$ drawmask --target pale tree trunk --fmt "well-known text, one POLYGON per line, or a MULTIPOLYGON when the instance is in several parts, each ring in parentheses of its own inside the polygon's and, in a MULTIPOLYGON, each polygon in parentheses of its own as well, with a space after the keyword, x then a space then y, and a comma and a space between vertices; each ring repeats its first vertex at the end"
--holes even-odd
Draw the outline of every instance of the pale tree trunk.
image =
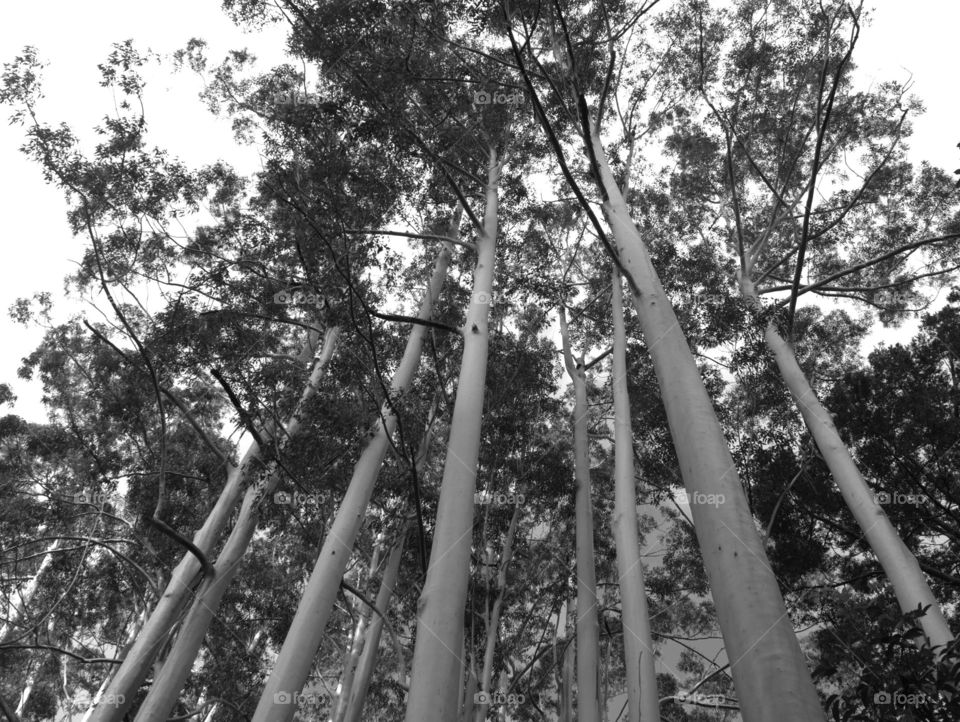
MULTIPOLYGON (((356 668, 363 646, 368 623, 372 610, 361 600, 357 599, 353 605, 357 616, 357 621, 349 647, 344 656, 336 705, 332 717, 332 722, 343 722, 354 681, 356 668)), ((380 565, 380 555, 381 547, 385 540, 381 536, 375 543, 367 578, 372 579, 377 572, 380 565)), ((363 589, 362 584, 358 583, 356 589, 363 589)))
POLYGON ((23 711, 31 696, 40 670, 40 662, 31 667, 20 695, 18 701, 15 711, 17 715, 22 715, 23 711))
POLYGON ((558 722, 574 722, 573 709, 573 696, 572 692, 574 675, 573 666, 573 651, 567 641, 568 609, 568 603, 565 599, 558 617, 558 633, 555 642, 555 649, 559 650, 562 656, 560 663, 558 691, 559 702, 558 707, 558 722))
MULTIPOLYGON (((94 708, 89 722, 120 722, 134 702, 139 688, 189 600, 193 581, 201 569, 196 557, 188 551, 173 571, 163 593, 118 669, 114 672, 106 689, 101 697, 103 701, 94 708)), ((263 464, 262 451, 254 440, 238 466, 230 466, 225 484, 214 506, 201 528, 194 536, 193 542, 208 558, 227 525, 234 509, 244 490, 263 464)), ((302 412, 307 402, 315 395, 318 384, 334 351, 339 335, 339 328, 333 327, 326 331, 322 347, 317 355, 318 332, 311 331, 298 359, 305 363, 313 358, 311 374, 294 411, 285 425, 281 439, 285 440, 299 432, 302 412)), ((264 441, 274 438, 268 427, 264 441)))
MULTIPOLYGON (((599 674, 601 682, 600 695, 600 700, 601 722, 608 722, 609 718, 608 712, 609 700, 609 681, 610 659, 610 652, 611 644, 603 645, 603 663, 599 669, 599 674)), ((601 587, 598 591, 600 602, 600 608, 604 608, 606 601, 605 589, 601 587)))
POLYGON ((343 717, 343 722, 360 722, 363 706, 378 656, 379 643, 384 621, 397 580, 404 546, 409 526, 405 525, 395 542, 385 568, 375 603, 378 614, 374 614, 367 631, 362 650, 357 666, 354 680, 349 692, 348 701, 343 717))
MULTIPOLYGON (((147 620, 149 615, 149 610, 145 607, 137 614, 135 619, 130 624, 126 625, 129 630, 126 634, 127 643, 119 650, 116 656, 125 658, 127 654, 134 644, 137 637, 147 620)), ((90 707, 84 713, 81 722, 89 722, 97 707, 103 699, 111 680, 110 677, 105 677, 101 683, 96 693, 92 698, 90 707)))
POLYGON ((464 664, 466 682, 462 705, 459 719, 463 722, 473 722, 474 716, 475 700, 475 696, 478 690, 478 676, 476 672, 476 661, 472 652, 467 655, 466 651, 463 655, 464 662, 469 657, 469 665, 464 664))
MULTIPOLYGON (((154 681, 135 718, 139 722, 146 720, 160 722, 166 719, 175 704, 184 683, 189 674, 204 637, 222 598, 236 573, 257 526, 257 513, 261 498, 272 493, 280 479, 275 460, 264 464, 258 448, 254 458, 262 468, 256 474, 256 481, 247 486, 235 524, 217 559, 214 579, 204 581, 182 624, 172 649, 155 677, 154 681)), ((327 332, 323 347, 314 364, 311 376, 288 424, 288 434, 299 431, 301 419, 307 402, 315 393, 338 339, 340 328, 331 328, 327 332)))
MULTIPOLYGON (((356 463, 350 483, 323 546, 273 669, 267 681, 254 715, 254 722, 288 722, 296 711, 298 705, 285 702, 298 694, 309 676, 315 655, 325 633, 326 624, 335 601, 338 588, 366 513, 366 509, 398 421, 388 401, 384 406, 367 445, 356 463)), ((396 398, 409 388, 420 362, 422 345, 426 330, 423 324, 414 324, 403 356, 391 384, 390 398, 396 398)), ((439 256, 420 310, 420 320, 429 320, 433 306, 439 296, 451 256, 449 243, 445 245, 439 256)), ((452 239, 459 225, 459 208, 451 224, 450 234, 452 239)))
MULTIPOLYGON (((949 644, 954 638, 936 599, 930 589, 915 557, 902 541, 895 528, 867 485, 835 426, 831 415, 818 398, 797 360, 794 351, 771 321, 764 330, 765 343, 773 354, 781 375, 823 457, 844 500, 885 572, 903 612, 915 611, 920 605, 930 608, 918 621, 933 647, 949 644)), ((752 281, 741 275, 740 287, 745 298, 754 305, 760 304, 752 281)))
POLYGON ((63 539, 56 539, 47 549, 35 573, 25 587, 16 591, 7 606, 6 620, 0 629, 0 640, 5 640, 22 617, 23 612, 30 603, 39 585, 41 577, 53 562, 53 556, 61 546, 63 539))
POLYGON ((571 352, 565 310, 560 306, 560 327, 566 368, 573 382, 575 393, 574 418, 574 467, 576 482, 575 511, 576 525, 576 573, 577 579, 576 638, 577 704, 577 722, 600 722, 599 677, 599 629, 594 558, 592 502, 590 484, 588 424, 589 426, 589 409, 587 401, 585 373, 583 361, 575 362, 571 352))
MULTIPOLYGON (((379 643, 387 610, 396 585, 404 546, 412 521, 408 521, 402 528, 391 552, 381 583, 375 603, 376 608, 379 614, 375 614, 368 628, 352 688, 349 694, 347 708, 342 722, 360 722, 362 710, 379 654, 379 643)), ((435 396, 414 462, 414 470, 417 476, 421 475, 432 445, 436 418, 438 413, 440 396, 439 391, 435 396)), ((398 659, 401 670, 398 674, 398 682, 406 683, 402 670, 403 664, 402 651, 397 644, 398 659)))
POLYGON ((618 270, 614 267, 612 278, 613 353, 612 362, 612 385, 615 415, 614 423, 615 441, 615 495, 613 521, 621 601, 629 722, 659 722, 660 717, 651 630, 640 555, 633 455, 633 442, 627 381, 626 340, 622 298, 622 283, 618 270))
POLYGON ((497 225, 499 176, 502 164, 491 147, 488 173, 483 230, 476 239, 477 261, 473 279, 472 299, 463 329, 463 352, 438 506, 429 567, 418 605, 417 630, 411 684, 405 718, 406 722, 449 722, 457 717, 459 698, 459 672, 462 661, 458 658, 464 626, 464 614, 469 576, 477 466, 480 442, 488 347, 488 319, 493 287, 497 225))
MULTIPOLYGON (((501 562, 497 578, 497 595, 490 613, 486 621, 486 642, 483 667, 480 682, 480 690, 489 693, 492 685, 494 656, 499 629, 499 624, 506 588, 506 572, 512 558, 513 543, 520 517, 521 511, 519 503, 515 508, 507 532, 502 553, 501 562)), ((481 703, 476 707, 474 715, 474 722, 484 722, 490 705, 481 703)))
MULTIPOLYGON (((506 699, 508 688, 508 682, 506 670, 502 670, 499 677, 499 690, 502 696, 501 698, 506 699)), ((498 709, 497 717, 500 722, 509 722, 509 709, 507 704, 501 704, 498 709)))
MULTIPOLYGON (((23 711, 29 701, 36 684, 37 679, 43 665, 43 658, 41 660, 31 664, 23 689, 21 692, 15 711, 17 715, 23 714, 23 711)), ((47 624, 47 633, 50 638, 54 637, 55 622, 56 618, 52 613, 47 624)))
POLYGON ((634 302, 659 385, 683 480, 690 499, 694 523, 741 709, 745 722, 806 722, 826 719, 752 516, 728 446, 692 354, 642 240, 609 168, 597 131, 593 128, 590 140, 604 197, 603 210, 612 230, 619 259, 635 285, 634 302))

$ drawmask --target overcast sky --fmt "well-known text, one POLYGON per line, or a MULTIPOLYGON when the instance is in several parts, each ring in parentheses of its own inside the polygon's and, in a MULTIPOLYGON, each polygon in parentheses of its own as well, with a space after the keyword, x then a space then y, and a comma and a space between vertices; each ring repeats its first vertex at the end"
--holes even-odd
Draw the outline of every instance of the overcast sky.
MULTIPOLYGON (((65 121, 82 137, 112 108, 112 95, 100 87, 97 67, 115 43, 132 37, 138 49, 150 48, 166 58, 193 37, 204 38, 210 45, 209 57, 216 62, 230 48, 249 47, 266 67, 282 61, 284 28, 276 26, 263 32, 244 34, 231 23, 214 0, 167 0, 161 3, 132 0, 49 0, 36 3, 7 3, 0 31, 0 62, 10 62, 24 45, 34 45, 49 66, 45 72, 43 117, 50 122, 65 121)), ((0 208, 4 229, 2 264, 0 270, 0 382, 10 383, 19 397, 14 411, 33 421, 45 420, 39 383, 25 384, 15 377, 21 359, 33 350, 43 334, 11 324, 5 312, 16 299, 44 290, 62 297, 62 280, 80 257, 86 240, 72 238, 66 225, 63 195, 43 182, 40 170, 17 150, 23 141, 22 128, 6 125, 6 109, 0 109, 0 208)), ((910 142, 914 161, 927 160, 950 171, 960 166, 960 93, 957 88, 954 34, 960 25, 960 4, 954 0, 876 0, 872 26, 864 29, 855 57, 864 82, 913 77, 914 93, 924 100, 927 114, 914 120, 914 136, 910 142)), ((163 67, 147 90, 148 143, 166 148, 193 168, 223 158, 247 173, 259 167, 256 150, 235 145, 227 122, 213 118, 196 98, 201 81, 188 73, 170 77, 163 67)))

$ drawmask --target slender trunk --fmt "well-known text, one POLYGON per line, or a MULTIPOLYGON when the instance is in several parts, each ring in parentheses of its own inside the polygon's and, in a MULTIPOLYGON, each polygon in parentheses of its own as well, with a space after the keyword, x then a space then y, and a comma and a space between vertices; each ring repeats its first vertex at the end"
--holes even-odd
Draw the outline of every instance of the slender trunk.
MULTIPOLYGON (((835 426, 831 415, 820 401, 798 363, 793 350, 771 322, 764 331, 765 342, 773 354, 781 375, 824 459, 843 498, 884 570, 903 612, 915 611, 920 606, 930 608, 918 621, 933 647, 949 644, 954 638, 936 599, 930 589, 915 557, 902 541, 896 530, 863 478, 835 426)), ((740 285, 743 295, 755 305, 758 301, 753 282, 742 276, 740 285)))
MULTIPOLYGON (((487 632, 484 662, 480 684, 480 691, 490 693, 493 676, 494 655, 498 636, 499 624, 506 588, 506 572, 512 558, 513 542, 519 521, 521 510, 519 503, 514 510, 506 536, 503 549, 501 563, 497 579, 497 595, 487 622, 487 632)), ((475 709, 475 722, 482 722, 486 719, 486 715, 490 705, 486 703, 481 703, 475 709)))
POLYGON ((408 531, 408 526, 405 526, 396 541, 389 557, 375 602, 376 608, 379 614, 374 614, 367 631, 362 651, 357 665, 355 677, 348 696, 348 701, 343 717, 343 722, 360 722, 362 709, 377 660, 380 638, 384 623, 383 618, 389 607, 389 603, 397 581, 403 549, 408 531))
POLYGON ((475 491, 487 363, 489 306, 492 293, 497 228, 498 186, 501 163, 491 148, 489 165, 483 230, 476 241, 477 261, 473 281, 473 294, 463 331, 464 339, 461 366, 439 499, 429 567, 418 605, 418 619, 411 684, 405 722, 448 722, 456 717, 458 709, 460 660, 457 654, 462 639, 470 563, 475 491))
MULTIPOLYGON (((103 701, 95 707, 89 722, 120 722, 137 697, 137 692, 150 670, 153 663, 189 601, 193 581, 200 571, 200 565, 194 554, 187 552, 173 571, 163 593, 121 664, 114 673, 102 697, 103 701)), ((193 542, 208 558, 222 534, 239 499, 262 463, 262 451, 254 440, 238 466, 230 466, 223 490, 200 530, 194 535, 193 542)), ((327 330, 321 351, 314 360, 311 375, 291 416, 284 427, 283 440, 292 437, 300 430, 300 417, 306 403, 315 395, 317 385, 334 350, 339 334, 339 328, 334 327, 327 330)), ((316 332, 311 331, 300 357, 304 362, 315 354, 317 339, 316 332)), ((273 438, 268 429, 265 440, 273 438)))
MULTIPOLYGON (((264 465, 258 449, 254 456, 261 468, 256 474, 256 480, 247 486, 236 522, 217 559, 214 578, 203 583, 183 623, 175 643, 142 704, 135 720, 151 720, 157 722, 165 720, 174 706, 222 597, 234 577, 257 526, 257 511, 262 497, 272 493, 280 478, 275 460, 264 465)), ((339 328, 331 328, 327 332, 322 351, 316 360, 310 378, 287 427, 287 433, 299 432, 301 417, 307 401, 313 396, 327 364, 333 353, 339 334, 339 328)), ((130 706, 131 700, 127 699, 124 706, 130 706)))
POLYGON ((637 287, 633 299, 658 381, 685 487, 690 498, 692 514, 737 693, 745 722, 811 722, 825 717, 752 516, 728 446, 692 354, 639 233, 611 173, 597 131, 590 137, 605 198, 602 207, 612 230, 620 260, 637 287))
POLYGON ((615 415, 615 496, 613 522, 621 600, 629 722, 659 722, 660 716, 652 639, 639 544, 630 405, 627 382, 626 340, 622 298, 622 280, 615 266, 612 275, 612 307, 614 346, 612 364, 612 381, 615 415))
MULTIPOLYGON (((344 498, 326 538, 273 670, 268 679, 253 718, 255 722, 288 722, 297 710, 297 705, 290 703, 300 691, 308 677, 314 657, 321 643, 343 574, 350 556, 397 422, 396 416, 389 402, 384 404, 381 419, 376 424, 369 441, 356 464, 344 498)), ((419 366, 426 326, 414 323, 404 354, 391 385, 391 398, 395 398, 408 389, 419 366)), ((447 243, 439 255, 420 310, 420 320, 428 320, 443 284, 451 254, 447 243)), ((457 211, 451 226, 451 236, 455 235, 460 215, 457 211)))
MULTIPOLYGON (((412 522, 408 521, 402 529, 389 558, 375 603, 377 609, 380 613, 375 615, 368 629, 361 656, 357 666, 356 676, 348 700, 347 710, 343 722, 359 722, 363 706, 372 676, 379 654, 379 643, 384 623, 385 615, 396 584, 403 547, 412 522)), ((418 477, 421 474, 429 454, 434 436, 435 421, 438 413, 440 396, 439 391, 435 396, 414 462, 414 470, 418 477)), ((402 650, 397 644, 397 652, 400 669, 398 673, 398 682, 404 683, 402 650)))
POLYGON ((22 715, 23 711, 31 696, 42 664, 38 662, 31 667, 26 679, 15 709, 16 715, 22 715))
MULTIPOLYGON (((122 648, 118 650, 117 656, 124 659, 133 646, 141 630, 147 621, 149 612, 145 605, 144 607, 129 626, 129 630, 125 636, 127 640, 126 644, 122 648)), ((92 698, 90 707, 84 713, 81 722, 88 722, 96 710, 103 700, 112 678, 106 676, 101 683, 96 693, 92 698)))
MULTIPOLYGON (((357 621, 349 648, 345 654, 341 670, 341 676, 336 705, 332 717, 332 722, 343 722, 355 677, 356 667, 363 647, 369 621, 372 611, 362 600, 356 599, 353 606, 357 615, 357 621)), ((375 576, 381 564, 381 550, 386 541, 381 534, 376 541, 368 573, 368 580, 375 576)), ((358 577, 357 589, 363 588, 358 577)))
MULTIPOLYGON (((506 670, 502 670, 499 677, 499 689, 502 699, 507 698, 508 683, 508 679, 506 670)), ((505 704, 500 704, 497 717, 500 722, 509 722, 508 706, 505 704)))
MULTIPOLYGON (((609 718, 608 710, 609 702, 609 683, 610 655, 611 645, 608 638, 608 644, 602 645, 603 655, 603 662, 599 669, 599 676, 601 681, 600 696, 600 700, 601 722, 608 722, 609 718)), ((601 608, 605 608, 606 600, 605 588, 601 587, 598 591, 601 608)))
POLYGON ((35 573, 24 588, 16 591, 7 604, 7 612, 4 623, 0 629, 0 641, 5 640, 22 617, 24 611, 29 605, 39 585, 40 578, 51 565, 53 561, 53 556, 63 543, 63 539, 56 539, 47 549, 35 573))
POLYGON ((573 648, 567 642, 567 618, 568 602, 564 601, 562 609, 558 619, 558 638, 556 642, 556 646, 561 655, 560 681, 558 685, 559 700, 558 709, 558 722, 574 722, 573 709, 573 648))
POLYGON ((588 429, 589 417, 583 359, 575 363, 570 347, 565 311, 561 305, 560 314, 560 325, 566 368, 573 382, 575 393, 574 418, 574 462, 576 482, 575 512, 576 524, 576 566, 577 588, 576 647, 577 692, 577 722, 600 722, 599 675, 599 628, 594 559, 593 520, 590 482, 588 429))
POLYGON ((476 696, 478 689, 478 677, 476 673, 476 661, 472 652, 469 655, 469 665, 466 665, 466 660, 468 656, 465 651, 463 657, 465 662, 466 678, 466 683, 462 707, 459 719, 463 722, 473 722, 476 700, 476 696))
MULTIPOLYGON (((15 710, 17 715, 22 715, 25 708, 29 701, 34 690, 39 676, 44 665, 44 657, 39 660, 28 663, 29 668, 27 676, 15 710)), ((47 623, 47 639, 56 639, 55 630, 56 619, 55 615, 51 614, 47 623)), ((64 675, 64 689, 66 689, 66 670, 65 665, 61 662, 64 675)))

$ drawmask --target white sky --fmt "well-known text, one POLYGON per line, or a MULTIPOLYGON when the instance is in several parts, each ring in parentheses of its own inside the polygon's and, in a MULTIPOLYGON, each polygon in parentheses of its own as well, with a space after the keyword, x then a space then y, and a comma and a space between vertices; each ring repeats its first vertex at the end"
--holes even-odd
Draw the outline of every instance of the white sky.
MULTIPOLYGON (((113 108, 110 92, 100 87, 97 67, 111 50, 111 44, 132 37, 138 50, 149 48, 167 57, 194 36, 208 40, 210 60, 217 62, 228 49, 250 47, 266 66, 282 61, 284 28, 276 26, 263 33, 244 34, 228 20, 215 0, 168 0, 162 3, 125 0, 51 1, 36 3, 7 3, 0 31, 0 62, 9 62, 27 44, 37 46, 41 58, 49 64, 44 75, 47 100, 41 117, 49 122, 66 121, 81 138, 113 108)), ((19 397, 14 411, 33 421, 45 420, 39 383, 26 384, 15 376, 21 359, 34 349, 43 333, 18 327, 9 321, 5 312, 16 299, 49 290, 56 299, 62 297, 62 279, 80 257, 86 240, 72 238, 67 227, 62 193, 44 184, 40 169, 21 154, 22 128, 6 125, 6 108, 0 108, 5 120, 0 125, 0 214, 5 228, 0 275, 0 380, 11 384, 19 397)), ((950 171, 960 165, 960 96, 955 79, 955 31, 960 25, 960 4, 952 0, 875 0, 874 24, 864 30, 855 58, 865 80, 903 79, 912 73, 915 93, 924 100, 928 113, 914 120, 913 160, 927 160, 950 171)), ((222 158, 246 173, 259 167, 255 149, 237 147, 226 121, 213 118, 196 98, 200 80, 187 72, 170 77, 161 72, 147 89, 148 144, 161 146, 193 168, 222 158)))

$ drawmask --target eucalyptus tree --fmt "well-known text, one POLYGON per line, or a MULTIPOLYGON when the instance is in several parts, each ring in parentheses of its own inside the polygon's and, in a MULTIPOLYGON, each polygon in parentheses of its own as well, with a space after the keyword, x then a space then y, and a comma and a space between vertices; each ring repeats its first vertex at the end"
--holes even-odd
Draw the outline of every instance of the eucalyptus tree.
POLYGON ((742 3, 713 13, 698 4, 683 6, 672 19, 689 27, 674 78, 691 90, 691 99, 671 137, 671 146, 680 159, 679 174, 696 174, 713 193, 722 188, 720 200, 703 194, 699 200, 707 223, 720 219, 738 261, 737 284, 764 330, 764 340, 845 501, 882 566, 905 613, 920 607, 929 609, 921 621, 929 641, 937 647, 952 641, 952 634, 917 562, 876 500, 789 343, 794 334, 798 297, 807 293, 864 300, 890 314, 921 300, 918 282, 947 277, 959 264, 948 242, 959 237, 948 224, 957 207, 947 175, 927 166, 915 172, 904 158, 909 114, 919 109, 903 84, 886 83, 868 91, 855 90, 852 58, 861 29, 860 9, 841 4, 742 3), (760 296, 785 292, 787 297, 765 308, 760 296), (860 156, 855 181, 849 182, 850 157, 860 156), (923 266, 909 261, 918 252, 926 256, 923 266), (798 35, 811 41, 798 46, 798 35))
MULTIPOLYGON (((178 534, 177 542, 190 547, 117 675, 105 690, 99 716, 114 719, 135 701, 135 693, 190 594, 193 581, 210 552, 229 521, 231 510, 254 476, 277 479, 277 474, 260 467, 283 465, 276 453, 297 430, 304 406, 317 389, 316 378, 306 384, 296 407, 299 370, 276 372, 292 359, 299 366, 309 361, 316 377, 330 356, 318 354, 321 331, 309 314, 304 322, 270 299, 274 292, 288 292, 283 283, 307 257, 315 260, 303 269, 305 286, 323 300, 328 352, 332 349, 339 320, 348 317, 357 289, 342 306, 336 290, 353 282, 341 267, 323 262, 329 248, 297 214, 282 211, 292 203, 284 184, 302 182, 303 164, 277 159, 264 174, 261 199, 253 202, 248 214, 241 213, 243 182, 222 165, 191 176, 179 165, 141 150, 145 122, 142 116, 108 119, 103 133, 107 138, 94 161, 82 159, 68 130, 52 131, 35 116, 36 60, 30 53, 6 70, 5 100, 20 104, 14 119, 28 121, 29 150, 78 203, 72 217, 75 230, 88 234, 93 243, 77 282, 81 288, 101 285, 135 349, 126 352, 93 325, 89 329, 117 356, 139 369, 143 382, 152 380, 159 402, 160 469, 162 473, 167 430, 163 411, 168 398, 198 432, 210 450, 229 466, 227 484, 193 544, 178 534), (216 369, 217 380, 255 442, 241 464, 232 463, 165 379, 187 380, 203 367, 216 369), (161 323, 151 328, 149 315, 114 301, 114 296, 134 283, 158 281, 180 291, 167 296, 170 306, 158 315, 161 323), (187 240, 171 231, 172 204, 180 202, 193 211, 210 183, 217 187, 213 198, 221 223, 213 227, 200 227, 187 240), (307 328, 306 344, 289 354, 289 338, 270 329, 275 322, 288 328, 307 328), (187 252, 178 258, 194 269, 185 284, 163 274, 184 247, 187 252), (291 227, 294 243, 277 241, 276 230, 291 227), (220 306, 204 312, 196 299, 214 300, 220 306), (104 236, 99 228, 114 222, 120 229, 104 236), (292 414, 281 434, 283 413, 292 414), (283 204, 270 199, 271 194, 282 194, 283 204), (249 328, 250 319, 258 319, 259 329, 249 328), (263 217, 273 220, 274 229, 263 222, 263 217)), ((142 89, 135 71, 140 59, 130 46, 122 46, 104 69, 107 82, 135 99, 142 89)), ((361 226, 390 200, 381 195, 353 205, 347 226, 361 226)), ((350 182, 368 185, 352 165, 330 163, 324 170, 334 175, 351 170, 350 182)), ((349 238, 355 274, 363 259, 357 244, 349 238)), ((217 396, 210 380, 203 379, 208 400, 217 396)), ((162 489, 157 509, 170 508, 162 489)), ((169 524, 157 521, 154 525, 171 535, 169 524)))
POLYGON ((563 346, 564 364, 573 384, 575 397, 573 409, 574 461, 576 484, 575 510, 576 516, 576 576, 577 582, 576 611, 576 669, 577 691, 576 702, 577 718, 593 722, 599 722, 601 717, 598 604, 595 563, 593 509, 591 485, 588 427, 587 381, 585 377, 588 365, 581 353, 577 359, 573 353, 565 309, 561 307, 559 320, 563 346))
MULTIPOLYGON (((613 33, 631 18, 626 8, 617 8, 611 21, 607 9, 557 7, 556 15, 543 19, 531 13, 510 16, 518 21, 516 35, 510 26, 510 42, 542 124, 567 179, 608 252, 628 281, 661 387, 662 397, 687 491, 695 501, 701 497, 723 499, 716 507, 694 503, 692 512, 744 719, 763 719, 777 716, 800 719, 823 718, 819 702, 751 515, 730 452, 689 347, 617 183, 601 139, 601 127, 615 64, 614 51, 622 37, 613 33), (584 155, 602 199, 601 206, 615 242, 611 243, 566 163, 563 149, 536 86, 547 81, 565 89, 562 107, 584 147, 584 155), (551 48, 553 58, 539 59, 534 47, 551 48), (598 99, 592 111, 587 101, 588 92, 598 99), (529 42, 535 32, 538 44, 529 42)), ((638 16, 651 7, 639 8, 638 16)))

